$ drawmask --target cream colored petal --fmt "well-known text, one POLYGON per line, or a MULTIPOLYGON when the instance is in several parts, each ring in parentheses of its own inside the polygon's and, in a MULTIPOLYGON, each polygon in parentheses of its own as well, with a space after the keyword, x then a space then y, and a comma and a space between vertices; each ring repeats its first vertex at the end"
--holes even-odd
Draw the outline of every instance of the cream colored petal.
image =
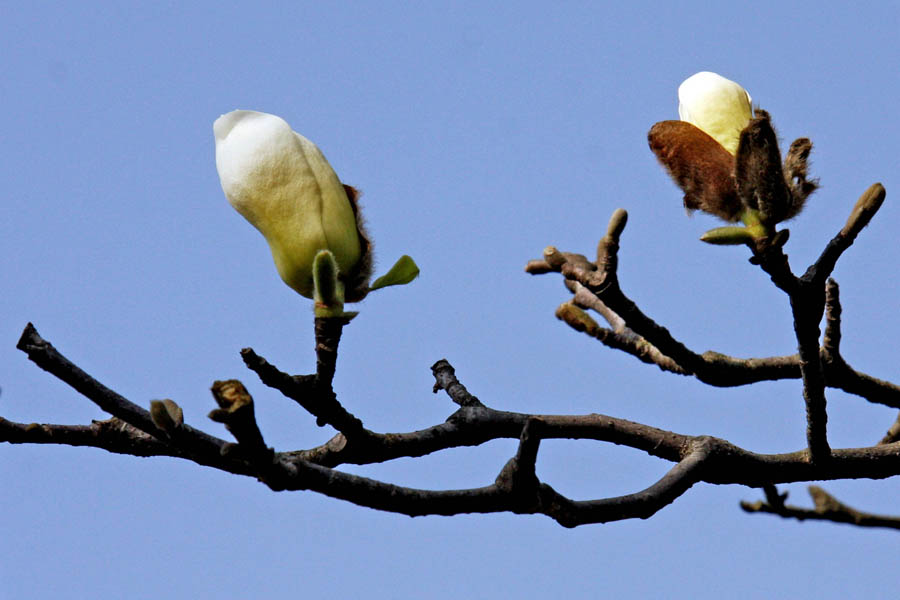
POLYGON ((252 111, 234 111, 220 117, 214 124, 216 144, 216 164, 223 190, 231 205, 262 233, 269 243, 278 271, 284 281, 304 296, 312 297, 312 261, 319 250, 327 249, 333 252, 341 270, 350 270, 359 258, 360 250, 354 214, 342 185, 320 151, 312 142, 295 133, 283 119, 274 115, 252 111))
POLYGON ((732 154, 736 153, 740 133, 749 122, 752 115, 752 101, 748 92, 738 84, 713 72, 700 72, 685 80, 678 88, 679 106, 679 115, 682 120, 692 123, 715 139, 732 154))

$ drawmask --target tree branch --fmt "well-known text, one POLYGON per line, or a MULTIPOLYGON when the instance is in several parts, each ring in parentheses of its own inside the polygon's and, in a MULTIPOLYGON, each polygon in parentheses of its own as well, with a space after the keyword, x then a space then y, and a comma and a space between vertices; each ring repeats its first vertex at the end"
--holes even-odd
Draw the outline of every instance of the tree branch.
POLYGON ((771 240, 761 240, 756 244, 751 262, 759 264, 777 286, 789 295, 798 347, 797 357, 776 357, 758 360, 751 371, 746 362, 714 353, 696 354, 647 316, 620 289, 616 273, 619 239, 627 221, 627 213, 620 208, 613 213, 607 233, 598 245, 597 261, 593 264, 581 255, 561 252, 552 246, 545 249, 543 261, 529 261, 525 272, 538 274, 556 271, 564 275, 576 299, 557 308, 557 316, 578 331, 586 333, 607 345, 631 354, 644 362, 656 364, 663 370, 681 374, 689 374, 710 385, 738 385, 746 382, 726 371, 731 368, 744 373, 756 371, 755 376, 770 379, 792 376, 798 366, 807 414, 807 438, 811 462, 828 460, 830 449, 827 439, 826 383, 825 358, 831 368, 830 379, 836 384, 882 398, 885 385, 876 385, 877 391, 844 364, 838 355, 840 310, 836 284, 829 283, 829 291, 833 298, 829 315, 831 327, 826 336, 830 345, 819 351, 819 325, 825 306, 825 282, 841 253, 849 246, 879 208, 885 196, 884 187, 875 183, 859 200, 846 225, 826 248, 816 263, 800 279, 793 274, 782 249, 787 237, 786 230, 771 240), (611 323, 616 323, 613 330, 603 328, 582 311, 581 307, 594 308, 611 323), (634 333, 636 337, 625 335, 626 327, 634 333))
POLYGON ((881 183, 874 183, 859 198, 849 216, 845 225, 827 245, 815 263, 809 267, 804 277, 811 281, 822 283, 831 275, 839 258, 854 242, 859 233, 866 227, 880 208, 886 196, 886 191, 881 183))
POLYGON ((895 442, 900 441, 900 415, 898 415, 894 422, 890 427, 883 438, 878 442, 878 446, 879 445, 891 444, 895 442))
POLYGON ((823 362, 832 362, 840 359, 841 325, 841 316, 842 310, 840 302, 839 287, 837 283, 834 279, 830 278, 826 281, 825 294, 825 319, 826 323, 822 346, 822 352, 823 362))
POLYGON ((455 371, 446 359, 441 359, 434 364, 431 368, 435 379, 435 384, 433 388, 433 394, 444 389, 453 402, 464 408, 479 407, 483 407, 483 404, 474 396, 469 393, 465 387, 458 380, 455 375, 455 371))
POLYGON ((787 495, 780 497, 780 501, 772 502, 770 497, 769 502, 757 501, 752 503, 743 501, 739 504, 746 513, 765 513, 772 514, 801 521, 808 520, 817 520, 851 524, 860 527, 873 527, 895 529, 900 529, 900 518, 896 517, 878 515, 862 512, 842 503, 818 486, 809 486, 808 491, 813 500, 815 508, 811 510, 798 507, 785 505, 783 502, 787 495))
MULTIPOLYGON (((758 382, 802 378, 799 355, 744 359, 730 356, 713 351, 707 351, 701 354, 691 351, 697 357, 696 372, 690 372, 627 326, 614 330, 602 328, 590 319, 570 311, 563 303, 557 310, 557 317, 574 329, 597 339, 609 347, 623 351, 648 364, 655 364, 665 371, 692 376, 709 385, 720 387, 742 386, 758 382)), ((839 354, 821 358, 826 385, 864 398, 870 402, 900 409, 900 386, 856 371, 839 354)), ((599 299, 578 283, 568 280, 577 295, 567 304, 573 304, 577 307, 594 309, 588 297, 599 303, 599 299)), ((545 260, 532 260, 526 267, 526 272, 537 274, 555 272, 545 260)))
MULTIPOLYGON (((607 313, 612 312, 636 338, 628 339, 624 329, 613 331, 586 327, 579 329, 611 346, 625 351, 645 362, 653 362, 664 370, 692 375, 702 382, 718 387, 731 387, 760 381, 799 377, 799 365, 790 357, 777 357, 762 359, 738 359, 714 352, 707 352, 702 355, 693 352, 640 310, 636 304, 622 292, 617 277, 619 239, 626 223, 624 210, 618 209, 611 218, 607 233, 598 245, 598 264, 591 263, 582 255, 561 252, 552 246, 545 249, 543 259, 529 261, 524 270, 532 275, 558 271, 568 280, 581 286, 575 288, 576 304, 590 308, 595 301, 601 303, 607 313), (595 299, 590 300, 587 293, 595 299)), ((565 313, 557 316, 569 322, 565 313)))
MULTIPOLYGON (((146 434, 161 441, 173 441, 168 433, 158 428, 154 423, 149 412, 103 385, 66 358, 54 348, 52 344, 42 338, 30 322, 25 328, 17 345, 18 349, 26 353, 31 361, 69 385, 96 404, 101 409, 146 434)), ((196 462, 229 470, 239 468, 224 463, 221 454, 225 441, 195 429, 187 425, 182 425, 179 429, 177 438, 179 450, 196 462)))
MULTIPOLYGON (((241 355, 247 367, 256 373, 264 384, 280 391, 283 395, 296 401, 299 405, 316 418, 319 425, 330 425, 340 432, 348 439, 365 438, 372 434, 363 427, 362 422, 339 403, 332 388, 329 373, 332 377, 334 370, 333 361, 329 366, 321 357, 316 367, 323 370, 325 374, 291 376, 281 371, 257 354, 250 348, 246 348, 241 351, 241 355)), ((336 356, 336 344, 333 350, 320 351, 320 356, 333 360, 336 356)), ((317 349, 321 348, 317 341, 317 349)))
MULTIPOLYGON (((473 397, 458 380, 452 366, 444 359, 433 366, 437 389, 444 389, 460 407, 443 425, 407 434, 372 434, 351 444, 334 439, 324 447, 308 451, 268 454, 268 460, 238 461, 217 456, 217 461, 204 462, 181 449, 179 437, 160 431, 157 438, 115 418, 88 426, 24 425, 0 420, 0 441, 87 445, 140 456, 163 455, 185 458, 229 472, 253 476, 277 491, 306 489, 373 508, 410 515, 509 512, 547 515, 566 527, 631 518, 647 518, 688 490, 696 482, 758 486, 814 479, 877 478, 900 474, 900 443, 869 448, 836 450, 828 463, 809 463, 805 451, 779 455, 755 455, 724 440, 706 436, 688 436, 602 415, 532 415, 491 410, 473 397), (629 446, 676 464, 666 475, 646 489, 626 496, 580 501, 571 500, 538 480, 534 469, 541 438, 591 439, 629 446), (336 464, 351 456, 359 465, 401 456, 414 456, 461 445, 474 445, 502 437, 519 438, 517 454, 503 467, 494 483, 485 487, 460 490, 437 491, 408 488, 350 474, 310 460, 314 458, 336 464)), ((222 410, 246 407, 250 396, 232 380, 216 387, 222 410)), ((231 428, 240 442, 252 448, 265 448, 261 436, 244 413, 242 425, 231 428)), ((42 356, 59 356, 48 342, 41 340, 42 356)), ((94 381, 87 374, 71 365, 62 374, 78 372, 82 381, 94 381)), ((130 404, 123 399, 112 405, 116 408, 130 404)), ((94 386, 82 385, 90 392, 94 386)))
POLYGON ((267 447, 256 422, 252 397, 239 380, 214 381, 211 390, 219 408, 209 412, 209 418, 216 422, 222 422, 239 443, 225 446, 221 451, 226 455, 236 455, 256 463, 264 469, 272 458, 273 450, 267 447))

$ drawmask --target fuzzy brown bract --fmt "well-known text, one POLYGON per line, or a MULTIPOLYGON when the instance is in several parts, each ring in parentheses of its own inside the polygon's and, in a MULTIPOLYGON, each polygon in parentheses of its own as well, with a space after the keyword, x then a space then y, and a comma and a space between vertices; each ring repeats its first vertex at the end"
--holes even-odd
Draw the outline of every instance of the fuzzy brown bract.
POLYGON ((808 158, 813 145, 808 138, 800 138, 792 144, 783 164, 776 135, 767 111, 756 109, 754 117, 741 133, 736 156, 732 155, 714 139, 692 124, 682 121, 664 121, 654 124, 648 135, 649 146, 684 194, 684 205, 689 210, 699 209, 731 222, 739 220, 745 209, 757 210, 761 223, 773 225, 796 216, 802 209, 808 196, 819 186, 816 180, 807 179, 808 158))
POLYGON ((696 126, 685 121, 670 120, 656 123, 648 133, 648 141, 651 149, 684 193, 683 204, 688 211, 699 210, 718 216, 727 221, 737 221, 743 207, 738 199, 733 175, 734 157, 714 139, 696 126))
POLYGON ((359 208, 359 199, 362 194, 359 190, 347 184, 343 184, 356 220, 361 252, 360 258, 350 273, 342 274, 341 278, 345 285, 345 301, 350 302, 359 302, 369 293, 369 283, 373 269, 372 242, 364 223, 362 213, 359 208))

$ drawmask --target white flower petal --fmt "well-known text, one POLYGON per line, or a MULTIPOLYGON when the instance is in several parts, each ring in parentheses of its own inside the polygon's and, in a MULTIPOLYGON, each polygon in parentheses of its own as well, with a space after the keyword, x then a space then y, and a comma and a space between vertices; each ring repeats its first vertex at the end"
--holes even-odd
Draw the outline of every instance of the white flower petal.
POLYGON ((282 118, 267 113, 239 110, 221 116, 214 124, 216 147, 216 164, 223 190, 231 205, 262 233, 269 243, 279 274, 286 283, 304 296, 312 297, 312 262, 317 252, 326 249, 333 253, 342 272, 351 270, 361 256, 355 216, 342 184, 321 152, 312 142, 293 131, 282 118))
POLYGON ((705 71, 697 73, 684 81, 678 89, 680 119, 692 123, 715 139, 732 154, 736 153, 740 133, 749 122, 752 116, 752 100, 748 92, 738 84, 715 73, 705 71))

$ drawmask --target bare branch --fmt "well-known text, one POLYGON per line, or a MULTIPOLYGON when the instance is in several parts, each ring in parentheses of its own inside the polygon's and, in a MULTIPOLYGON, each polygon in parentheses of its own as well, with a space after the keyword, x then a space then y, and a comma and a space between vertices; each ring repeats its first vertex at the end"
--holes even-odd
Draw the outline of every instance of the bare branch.
POLYGON ((331 388, 336 367, 337 353, 343 329, 350 322, 349 318, 332 317, 328 318, 316 318, 314 323, 316 344, 315 348, 317 359, 316 382, 319 387, 331 388))
MULTIPOLYGON (((451 364, 441 360, 433 368, 437 385, 463 406, 444 424, 407 434, 374 434, 343 444, 338 436, 320 450, 272 454, 269 461, 248 463, 218 456, 216 461, 204 461, 180 450, 177 435, 151 436, 115 419, 88 428, 24 425, 0 421, 0 441, 79 444, 106 448, 113 452, 182 457, 226 471, 253 476, 275 490, 306 489, 373 508, 411 515, 506 511, 547 515, 567 527, 636 517, 645 519, 667 505, 697 482, 759 486, 814 479, 893 477, 900 472, 900 446, 886 445, 869 448, 836 450, 828 463, 810 463, 805 451, 779 455, 757 455, 716 438, 688 436, 602 415, 531 415, 491 410, 473 398, 457 380, 451 364), (619 497, 580 501, 570 500, 538 480, 533 470, 541 438, 591 439, 629 446, 677 464, 662 479, 641 492, 619 497), (459 445, 474 445, 502 437, 519 438, 519 449, 492 485, 465 490, 435 491, 407 488, 346 473, 309 461, 313 457, 336 464, 347 458, 359 463, 379 462, 398 456, 415 456, 459 445)), ((237 438, 252 440, 255 434, 243 432, 237 438)))
POLYGON ((818 486, 809 486, 808 490, 814 502, 815 508, 811 510, 785 505, 782 500, 781 504, 759 501, 751 503, 743 501, 739 504, 746 513, 766 513, 799 520, 818 520, 850 524, 862 527, 873 527, 895 529, 900 529, 900 518, 896 517, 877 515, 859 511, 842 503, 818 486))
POLYGON ((611 217, 610 228, 616 235, 612 238, 604 237, 598 246, 598 255, 602 257, 603 269, 588 261, 581 255, 562 252, 552 247, 546 248, 543 260, 532 260, 526 266, 526 272, 533 274, 559 272, 574 284, 575 304, 587 308, 604 307, 597 312, 605 316, 611 313, 623 326, 614 326, 614 332, 601 328, 579 327, 565 318, 572 315, 558 315, 572 326, 600 340, 605 344, 632 354, 644 362, 656 364, 664 370, 693 376, 707 384, 720 387, 731 387, 762 381, 800 377, 798 357, 782 357, 739 359, 711 351, 701 354, 693 352, 640 310, 620 289, 616 273, 619 236, 624 228, 625 220, 618 211, 611 217))
POLYGON ((894 422, 890 427, 883 438, 877 443, 880 445, 891 444, 895 442, 900 441, 900 415, 898 415, 894 422))
POLYGON ((154 456, 170 456, 182 458, 187 457, 165 443, 124 422, 115 417, 102 421, 93 421, 91 425, 66 425, 56 424, 18 423, 0 418, 0 440, 15 444, 58 444, 74 446, 99 448, 114 453, 145 457, 154 456))
MULTIPOLYGON (((26 326, 17 345, 39 367, 55 376, 95 403, 98 407, 135 428, 155 438, 162 440, 169 439, 169 434, 159 429, 154 423, 149 412, 108 388, 89 375, 58 352, 51 343, 43 339, 31 323, 26 326)), ((222 462, 219 458, 222 448, 227 442, 183 424, 179 429, 179 448, 199 463, 214 465, 222 462)))
POLYGON ((766 379, 803 378, 807 411, 807 435, 812 460, 827 460, 830 450, 827 440, 826 384, 862 396, 871 401, 897 407, 900 400, 900 387, 852 370, 839 355, 840 311, 837 284, 828 284, 830 329, 826 333, 826 344, 820 357, 818 324, 824 310, 826 291, 818 286, 829 257, 838 258, 833 249, 848 246, 877 209, 884 196, 883 188, 874 185, 861 199, 848 224, 816 265, 801 279, 793 275, 780 244, 760 247, 753 261, 760 264, 777 286, 787 292, 790 298, 800 353, 796 356, 741 360, 711 352, 698 355, 679 342, 645 315, 619 289, 615 271, 618 242, 609 245, 607 239, 601 240, 598 253, 603 259, 604 268, 569 258, 575 255, 548 248, 542 261, 531 261, 525 270, 532 273, 560 272, 573 282, 577 305, 590 308, 593 302, 585 297, 592 296, 600 314, 610 320, 609 314, 622 321, 636 337, 632 337, 600 327, 588 317, 564 303, 556 314, 575 329, 670 372, 690 374, 711 385, 737 385, 766 379))
POLYGON ((834 279, 830 278, 826 281, 825 294, 825 320, 826 324, 823 339, 822 348, 823 356, 828 360, 833 360, 840 356, 841 328, 841 316, 842 310, 840 302, 839 286, 834 279))
MULTIPOLYGON (((544 261, 530 261, 525 270, 534 274, 557 271, 573 282, 576 296, 581 293, 581 302, 562 304, 556 315, 574 328, 600 340, 605 344, 627 352, 646 362, 656 364, 663 370, 683 374, 692 374, 702 381, 716 385, 723 380, 734 386, 735 379, 709 368, 708 357, 693 352, 643 313, 620 289, 616 273, 619 238, 626 224, 627 213, 620 209, 613 214, 607 234, 599 243, 596 264, 570 258, 580 255, 567 254, 549 246, 544 252, 544 261), (598 310, 608 321, 613 314, 645 342, 624 338, 618 329, 611 331, 600 327, 575 305, 590 307, 593 301, 585 299, 585 290, 594 296, 598 310)), ((885 196, 884 188, 876 183, 860 198, 847 224, 828 246, 815 264, 800 279, 793 274, 782 248, 787 234, 786 230, 776 241, 762 239, 755 247, 752 262, 760 265, 770 276, 774 284, 789 295, 799 351, 797 357, 807 415, 807 437, 811 461, 826 461, 830 454, 827 433, 826 373, 819 347, 819 323, 825 308, 825 281, 841 253, 849 246, 879 208, 885 196)), ((842 376, 830 379, 858 389, 863 387, 860 377, 853 377, 838 356, 840 308, 836 283, 829 282, 829 328, 826 337, 827 345, 823 352, 830 366, 836 365, 842 376)), ((793 357, 781 357, 772 366, 793 370, 793 357)), ((718 356, 720 366, 736 364, 727 357, 718 356)), ((746 371, 746 364, 737 367, 746 371)))
POLYGON ((92 421, 91 425, 29 424, 13 422, 0 417, 0 442, 16 444, 55 444, 82 447, 91 447, 105 450, 111 453, 141 457, 165 456, 190 460, 198 464, 235 474, 252 475, 252 470, 245 464, 238 461, 225 460, 217 456, 212 457, 186 453, 170 442, 164 442, 134 427, 115 417, 100 421, 92 421))
POLYGON ((338 430, 348 439, 368 436, 372 433, 364 429, 361 421, 349 412, 337 401, 329 381, 327 385, 318 385, 317 376, 291 376, 281 371, 257 354, 250 348, 246 348, 241 351, 241 355, 247 367, 256 373, 264 384, 278 390, 287 397, 294 400, 307 411, 317 418, 317 423, 321 425, 328 424, 338 430))
POLYGON ((265 462, 271 460, 273 450, 267 447, 256 422, 252 397, 241 382, 237 380, 214 381, 211 391, 219 407, 208 414, 213 421, 223 423, 239 444, 226 446, 222 452, 228 455, 236 455, 258 462, 265 462))
POLYGON ((566 280, 566 284, 572 284, 570 289, 574 294, 572 301, 581 308, 593 310, 603 317, 616 333, 625 333, 634 337, 640 337, 627 327, 624 320, 617 314, 610 309, 596 296, 590 292, 579 283, 566 280))
POLYGON ((136 428, 156 437, 165 437, 165 433, 158 429, 153 422, 149 411, 131 402, 103 385, 72 363, 54 348, 52 344, 42 338, 32 324, 28 322, 16 347, 27 354, 29 359, 41 368, 55 376, 89 399, 104 411, 117 417, 136 428))
POLYGON ((455 375, 455 371, 446 359, 441 359, 434 364, 431 368, 435 378, 435 384, 433 388, 433 394, 444 389, 452 401, 462 407, 483 407, 483 404, 474 396, 469 393, 465 387, 458 380, 455 375))
POLYGON ((833 364, 824 364, 826 378, 828 385, 854 395, 862 397, 871 402, 894 408, 900 408, 900 386, 854 370, 842 359, 833 362, 833 364))
POLYGON ((647 518, 671 502, 696 483, 703 463, 709 456, 705 440, 699 441, 676 466, 657 482, 643 491, 626 496, 590 501, 573 501, 561 495, 546 484, 537 485, 537 479, 528 477, 531 456, 536 454, 536 441, 530 441, 531 429, 527 424, 522 435, 518 455, 505 466, 497 482, 490 486, 462 490, 434 491, 397 486, 299 461, 281 465, 282 469, 265 482, 275 490, 308 489, 368 507, 415 516, 428 514, 447 515, 466 513, 510 512, 547 515, 566 527, 634 518, 647 518))
POLYGON ((519 439, 519 445, 516 455, 508 461, 496 479, 494 485, 515 498, 512 502, 515 507, 512 512, 527 513, 537 512, 541 504, 541 484, 536 474, 536 462, 540 444, 541 420, 531 418, 526 421, 519 439))
POLYGON ((825 378, 819 352, 819 324, 824 308, 824 290, 810 290, 805 283, 791 297, 791 304, 794 320, 794 328, 798 343, 801 373, 803 384, 803 395, 806 406, 807 428, 807 438, 811 462, 827 461, 831 451, 827 439, 827 417, 825 387, 825 378), (818 308, 821 297, 822 309, 818 308))
MULTIPOLYGON (((598 297, 576 281, 566 280, 574 294, 573 302, 576 306, 594 310, 606 318, 613 326, 613 330, 589 326, 590 322, 571 312, 568 308, 558 309, 557 316, 575 329, 597 339, 608 346, 629 353, 647 364, 655 364, 665 371, 692 376, 707 384, 722 387, 740 386, 758 382, 801 378, 799 355, 781 356, 762 358, 737 358, 713 351, 707 351, 701 354, 688 350, 695 371, 689 371, 670 357, 665 355, 645 338, 626 325, 624 320, 603 303, 598 297)), ((842 363, 824 366, 834 368, 828 375, 829 385, 860 395, 871 401, 900 409, 900 387, 854 372, 847 372, 848 367, 842 363)), ((527 272, 537 274, 555 271, 545 260, 528 262, 527 272)), ((565 262, 558 262, 555 272, 559 272, 565 262)), ((560 253, 563 257, 579 255, 560 253)))
MULTIPOLYGON (((701 436, 692 438, 680 449, 678 463, 663 478, 643 491, 619 497, 582 501, 568 499, 541 482, 533 494, 526 475, 515 484, 515 471, 528 461, 506 463, 496 483, 485 487, 460 490, 437 491, 408 488, 345 473, 284 455, 265 483, 276 490, 310 490, 372 508, 414 516, 427 514, 444 515, 468 513, 509 512, 547 515, 567 527, 632 518, 647 518, 671 502, 699 481, 717 484, 737 483, 756 487, 814 479, 875 478, 897 475, 900 450, 892 447, 836 450, 827 467, 810 463, 805 451, 782 455, 755 455, 719 439, 701 436)), ((520 437, 520 447, 515 461, 530 455, 529 443, 536 449, 536 442, 529 439, 530 432, 520 437)), ((545 417, 531 417, 538 421, 543 435, 545 417)))
POLYGON ((706 439, 698 438, 693 449, 677 464, 658 481, 646 489, 634 494, 613 498, 573 503, 575 508, 586 514, 578 520, 588 523, 608 522, 628 518, 648 518, 672 502, 700 480, 703 468, 710 455, 710 450, 706 439))
POLYGON ((869 223, 881 206, 886 196, 886 190, 879 182, 870 186, 861 196, 856 203, 844 227, 828 244, 818 259, 808 270, 804 277, 821 282, 831 275, 839 258, 854 242, 857 236, 869 223))
MULTIPOLYGON (((827 460, 830 452, 827 438, 826 381, 819 349, 820 322, 825 308, 826 298, 826 280, 832 272, 840 256, 853 242, 860 231, 866 226, 882 204, 886 193, 881 184, 873 184, 859 199, 845 226, 829 243, 816 262, 798 279, 794 277, 780 248, 777 253, 762 251, 757 253, 758 262, 772 277, 772 281, 789 294, 798 346, 803 386, 803 392, 807 414, 807 436, 811 461, 827 460)), ((837 355, 835 351, 839 342, 839 318, 840 312, 837 285, 830 286, 832 303, 829 322, 832 328, 827 333, 826 354, 837 355)))
POLYGON ((627 329, 620 332, 601 327, 579 308, 575 302, 570 301, 562 304, 557 308, 556 316, 577 331, 585 333, 611 348, 625 352, 648 364, 656 364, 661 370, 683 375, 689 375, 686 371, 672 359, 664 355, 656 348, 640 336, 627 329))

